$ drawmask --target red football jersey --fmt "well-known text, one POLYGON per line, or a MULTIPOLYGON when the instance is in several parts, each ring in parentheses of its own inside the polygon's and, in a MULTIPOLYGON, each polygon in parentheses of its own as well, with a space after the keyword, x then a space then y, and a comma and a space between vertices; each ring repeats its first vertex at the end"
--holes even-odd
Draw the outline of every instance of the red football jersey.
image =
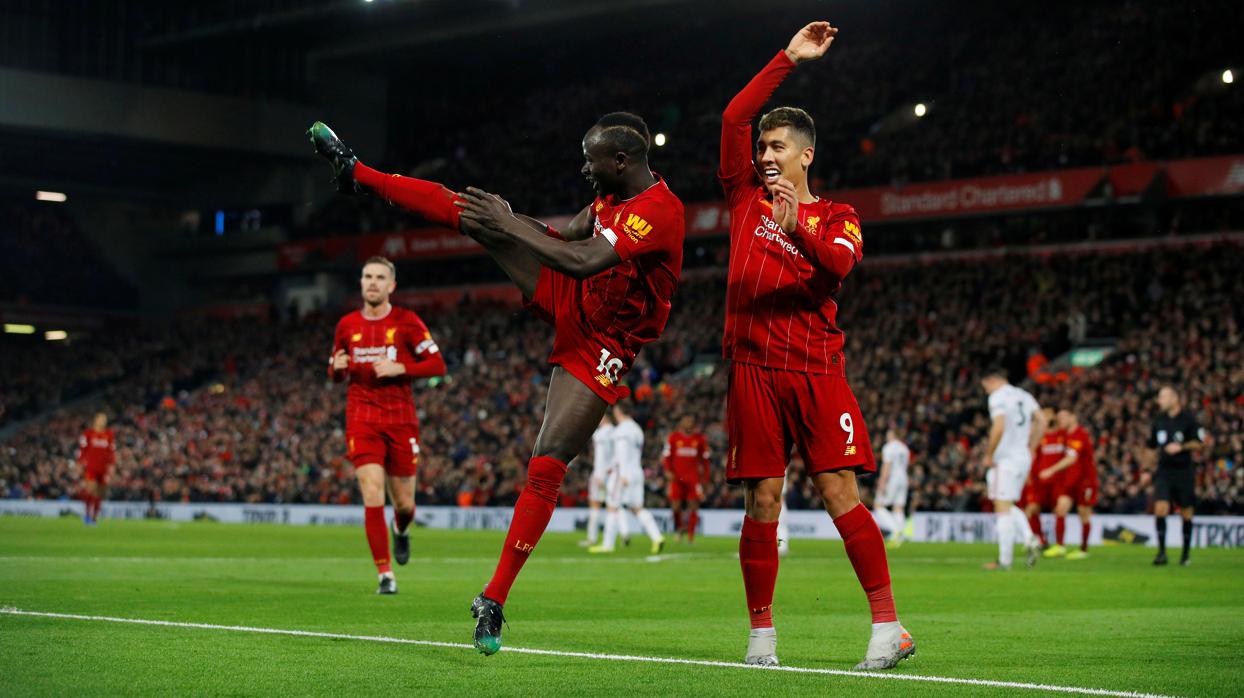
POLYGON ((580 309, 585 326, 602 335, 616 338, 622 349, 633 355, 642 345, 656 340, 664 329, 670 313, 672 297, 677 287, 682 268, 685 221, 683 204, 659 176, 657 182, 639 195, 621 201, 614 196, 599 197, 593 202, 594 226, 593 236, 604 236, 623 260, 618 264, 578 283, 580 309))
POLYGON ((1075 462, 1067 471, 1066 482, 1073 485, 1082 484, 1094 484, 1098 482, 1094 450, 1091 437, 1083 426, 1078 426, 1066 434, 1065 445, 1067 451, 1074 451, 1077 457, 1075 462))
POLYGON ((699 483, 708 480, 709 456, 708 441, 704 435, 695 433, 688 434, 675 431, 669 436, 662 453, 662 459, 666 468, 674 474, 674 478, 682 482, 699 483))
POLYGON ((369 319, 358 310, 348 314, 337 323, 332 354, 344 349, 350 358, 349 368, 344 373, 348 375, 349 383, 346 414, 347 424, 354 422, 415 424, 417 420, 411 385, 414 376, 408 375, 380 378, 374 374, 373 364, 386 358, 406 365, 408 374, 413 373, 416 363, 430 358, 439 351, 425 324, 414 311, 393 306, 383 318, 369 319))
MULTIPOLYGON (((1041 471, 1058 463, 1065 456, 1064 431, 1057 429, 1049 429, 1043 435, 1037 447, 1031 470, 1033 481, 1039 483, 1050 481, 1040 481, 1038 476, 1041 471)), ((1056 476, 1061 478, 1066 472, 1056 476)))
POLYGON ((92 429, 87 429, 80 435, 77 460, 90 470, 99 471, 105 470, 115 463, 115 433, 110 429, 99 431, 92 429))
POLYGON ((754 167, 752 120, 794 66, 782 51, 733 99, 723 115, 720 176, 731 212, 730 247, 723 353, 727 359, 772 368, 812 373, 841 373, 838 354, 844 347, 844 335, 836 323, 837 306, 834 298, 844 278, 862 258, 863 248, 859 217, 851 206, 819 198, 813 203, 799 205, 796 230, 789 237, 772 217, 772 202, 754 167))

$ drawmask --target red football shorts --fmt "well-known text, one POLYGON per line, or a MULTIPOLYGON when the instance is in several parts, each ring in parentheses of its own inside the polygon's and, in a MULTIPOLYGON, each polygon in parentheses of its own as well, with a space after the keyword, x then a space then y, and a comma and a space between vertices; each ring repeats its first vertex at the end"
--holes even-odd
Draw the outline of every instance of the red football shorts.
POLYGON ((386 424, 367 422, 348 423, 346 433, 349 460, 356 467, 371 464, 381 465, 390 477, 411 477, 416 474, 420 448, 419 443, 419 430, 417 424, 386 424))
POLYGON ((730 369, 727 403, 727 427, 730 444, 727 465, 727 479, 732 482, 751 479, 784 477, 793 447, 797 448, 810 474, 846 468, 854 468, 873 473, 876 467, 867 428, 856 400, 844 376, 795 372, 733 362, 730 369))
POLYGON ((1042 511, 1053 511, 1060 496, 1069 494, 1058 477, 1043 481, 1034 476, 1032 480, 1031 494, 1032 498, 1030 501, 1037 504, 1042 511))
POLYGON ((588 326, 582 316, 576 279, 544 267, 541 271, 533 299, 524 299, 525 308, 555 328, 553 348, 548 359, 549 364, 561 367, 587 386, 610 405, 629 396, 631 391, 620 383, 621 379, 631 368, 636 354, 620 344, 616 338, 611 338, 588 326))
POLYGON ((1093 507, 1098 503, 1099 497, 1099 483, 1095 481, 1080 482, 1073 494, 1073 498, 1078 506, 1087 507, 1093 507))
POLYGON ((701 499, 697 491, 698 485, 696 482, 677 479, 672 479, 669 484, 669 499, 672 501, 692 501, 699 502, 701 499))
POLYGON ((87 466, 84 472, 85 481, 98 483, 106 486, 110 470, 108 466, 99 467, 87 466))

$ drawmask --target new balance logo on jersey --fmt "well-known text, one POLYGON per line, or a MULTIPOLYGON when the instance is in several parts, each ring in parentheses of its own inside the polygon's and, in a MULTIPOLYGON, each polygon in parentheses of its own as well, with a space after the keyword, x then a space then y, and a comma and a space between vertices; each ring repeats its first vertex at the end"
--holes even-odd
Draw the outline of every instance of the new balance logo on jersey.
POLYGON ((857 451, 857 447, 855 445, 851 445, 846 447, 844 451, 844 456, 849 456, 856 455, 857 451))
POLYGON ((362 333, 353 333, 350 340, 352 343, 356 343, 362 341, 362 333))

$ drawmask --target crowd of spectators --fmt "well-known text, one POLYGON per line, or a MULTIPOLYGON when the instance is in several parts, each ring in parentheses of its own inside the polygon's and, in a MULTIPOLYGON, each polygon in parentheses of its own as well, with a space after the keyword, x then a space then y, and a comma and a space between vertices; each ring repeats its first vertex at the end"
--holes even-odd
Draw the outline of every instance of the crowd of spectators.
MULTIPOLYGON (((865 263, 850 276, 841 297, 840 320, 847 333, 848 373, 878 451, 887 426, 897 426, 915 453, 912 477, 913 509, 975 511, 984 506, 982 448, 988 422, 978 378, 982 366, 1001 361, 1021 379, 1029 355, 1059 356, 1081 335, 1115 338, 1116 350, 1100 365, 1033 389, 1042 403, 1073 406, 1096 441, 1105 512, 1140 512, 1147 507, 1149 468, 1143 445, 1157 387, 1167 381, 1181 388, 1213 439, 1200 459, 1199 488, 1203 511, 1244 513, 1244 355, 1236 280, 1244 262, 1244 245, 1228 242, 1211 245, 1160 246, 1123 252, 1090 252, 897 263, 865 263)), ((118 431, 118 461, 110 496, 130 500, 348 503, 357 501, 351 466, 344 459, 344 388, 326 381, 324 366, 335 317, 314 316, 287 322, 243 320, 146 328, 145 340, 167 348, 130 363, 134 345, 117 345, 124 371, 91 403, 58 410, 0 440, 0 489, 6 497, 55 499, 74 496, 79 481, 73 446, 91 411, 103 407, 118 431)), ((515 500, 543 413, 551 330, 520 310, 476 303, 424 314, 451 367, 449 377, 416 386, 423 445, 417 497, 420 503, 506 505, 515 500)), ((704 269, 683 280, 665 336, 643 352, 629 379, 635 395, 632 407, 645 432, 650 505, 664 505, 663 475, 657 459, 662 440, 682 414, 691 414, 717 453, 707 506, 740 506, 741 492, 723 481, 725 368, 719 360, 724 277, 704 269)), ((587 462, 573 468, 562 491, 565 504, 584 502, 587 462)), ((789 496, 791 507, 817 506, 815 494, 802 479, 789 496)))
MULTIPOLYGON (((877 3, 837 8, 834 21, 843 31, 824 59, 794 72, 772 101, 806 108, 818 123, 817 156, 811 170, 817 191, 1084 166, 1240 152, 1244 147, 1244 90, 1220 78, 1239 56, 1231 27, 1239 8, 1224 0, 1178 3, 1132 0, 1116 3, 1053 2, 1013 6, 990 3, 877 3), (916 102, 927 105, 923 119, 913 115, 916 102)), ((635 52, 584 51, 573 39, 542 46, 540 70, 533 75, 528 60, 506 66, 455 53, 453 68, 408 76, 420 88, 392 94, 388 153, 359 153, 364 160, 392 171, 445 182, 449 187, 479 186, 503 195, 518 209, 541 216, 574 213, 592 197, 579 172, 581 134, 603 113, 623 109, 636 111, 669 140, 652 154, 653 165, 686 202, 716 200, 721 194, 715 177, 721 111, 733 95, 794 32, 788 14, 767 12, 744 21, 732 16, 697 18, 693 27, 677 22, 646 27, 635 52), (487 90, 478 90, 473 70, 495 76, 487 90), (661 57, 659 70, 643 56, 661 57)), ((370 199, 337 199, 312 219, 305 234, 340 234, 393 229, 408 222, 399 212, 370 199)))

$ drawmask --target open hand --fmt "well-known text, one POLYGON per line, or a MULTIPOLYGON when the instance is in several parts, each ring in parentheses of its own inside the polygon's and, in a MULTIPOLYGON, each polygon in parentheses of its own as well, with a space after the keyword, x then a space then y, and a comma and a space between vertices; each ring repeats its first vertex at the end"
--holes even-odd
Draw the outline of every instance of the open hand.
POLYGON ((792 62, 796 64, 817 59, 825 54, 839 30, 825 21, 817 21, 807 25, 797 32, 788 45, 785 52, 792 62))
POLYGON ((507 219, 514 219, 512 209, 506 201, 497 195, 489 193, 474 187, 468 187, 465 192, 459 192, 454 204, 461 209, 460 220, 466 224, 474 224, 487 228, 498 230, 503 228, 507 219))

